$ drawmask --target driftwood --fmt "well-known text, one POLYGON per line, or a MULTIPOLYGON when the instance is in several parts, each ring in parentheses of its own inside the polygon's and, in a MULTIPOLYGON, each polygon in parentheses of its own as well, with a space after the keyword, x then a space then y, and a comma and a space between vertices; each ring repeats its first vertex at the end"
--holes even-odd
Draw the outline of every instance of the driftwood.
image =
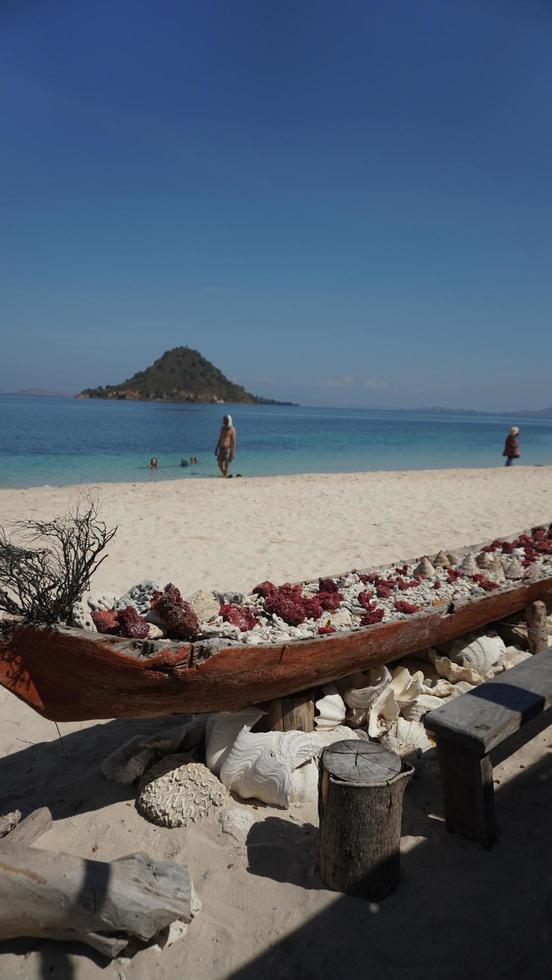
POLYGON ((319 864, 320 876, 328 888, 374 901, 382 900, 398 887, 400 872, 400 842, 403 792, 414 768, 402 762, 400 757, 380 744, 372 742, 341 741, 325 749, 320 760, 319 788, 320 844, 319 864))
POLYGON ((0 841, 0 941, 25 936, 70 941, 82 941, 108 957, 115 957, 126 947, 131 935, 145 941, 151 940, 177 920, 188 923, 201 906, 185 867, 169 862, 159 862, 142 853, 125 856, 110 863, 87 860, 61 853, 36 850, 27 846, 50 826, 51 814, 44 808, 32 814, 0 841))
POLYGON ((547 648, 548 644, 547 615, 545 602, 538 600, 528 606, 525 611, 525 616, 527 624, 528 638, 528 647, 531 653, 535 654, 541 652, 547 648))

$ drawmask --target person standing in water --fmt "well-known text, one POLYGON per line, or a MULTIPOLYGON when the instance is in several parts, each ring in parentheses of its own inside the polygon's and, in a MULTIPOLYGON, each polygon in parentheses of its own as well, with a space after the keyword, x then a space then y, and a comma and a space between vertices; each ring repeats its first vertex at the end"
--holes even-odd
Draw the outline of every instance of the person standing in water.
POLYGON ((220 430, 219 436, 215 452, 217 459, 219 469, 223 477, 227 477, 230 464, 235 457, 236 453, 236 432, 230 415, 223 416, 223 424, 220 430))
POLYGON ((505 466, 511 466, 514 460, 520 457, 519 441, 517 437, 520 429, 516 426, 512 426, 509 434, 506 439, 503 454, 506 458, 505 466))

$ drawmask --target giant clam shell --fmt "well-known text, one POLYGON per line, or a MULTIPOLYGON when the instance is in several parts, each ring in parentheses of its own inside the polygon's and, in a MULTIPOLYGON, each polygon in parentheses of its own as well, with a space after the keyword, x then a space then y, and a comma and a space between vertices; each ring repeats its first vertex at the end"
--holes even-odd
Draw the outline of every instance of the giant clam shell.
POLYGON ((391 675, 385 664, 379 667, 373 668, 369 671, 366 686, 355 688, 351 688, 343 693, 343 697, 345 702, 349 707, 363 709, 367 709, 373 701, 379 694, 391 681, 391 675))
POLYGON ((390 683, 390 687, 393 691, 395 699, 398 705, 401 711, 403 706, 410 703, 421 693, 424 683, 424 676, 422 670, 416 671, 413 675, 405 666, 398 666, 392 670, 392 679, 390 683))
POLYGON ((256 707, 250 707, 241 711, 235 712, 220 712, 211 716, 207 722, 205 738, 206 758, 207 767, 218 776, 226 755, 232 746, 239 732, 245 727, 250 730, 262 716, 264 712, 256 707))
POLYGON ((333 684, 324 688, 324 696, 317 701, 315 706, 318 713, 315 718, 315 727, 317 731, 325 731, 334 729, 344 721, 346 713, 346 706, 344 701, 333 684))
POLYGON ((481 675, 471 667, 464 667, 451 660, 445 656, 440 656, 434 651, 432 658, 434 664, 439 674, 444 678, 454 684, 458 681, 466 681, 474 686, 482 682, 483 679, 481 675))
POLYGON ((466 643, 463 639, 452 642, 448 650, 450 659, 461 666, 473 668, 483 678, 492 673, 496 673, 496 667, 500 669, 502 658, 506 649, 503 641, 500 636, 492 636, 484 635, 475 638, 466 643))
POLYGON ((382 742, 390 749, 400 755, 401 758, 415 758, 434 747, 422 723, 418 721, 409 721, 405 718, 399 717, 390 732, 382 738, 382 742))
POLYGON ((443 704, 443 700, 439 697, 432 695, 423 693, 401 708, 401 715, 408 721, 413 722, 420 721, 425 714, 432 710, 439 707, 443 704))
POLYGON ((303 798, 306 792, 313 793, 315 798, 318 784, 313 778, 313 771, 299 774, 293 783, 293 772, 313 759, 317 759, 324 746, 345 738, 354 738, 358 735, 343 725, 330 732, 306 733, 293 731, 281 732, 253 733, 243 726, 225 757, 220 770, 220 779, 228 789, 245 799, 256 798, 267 804, 287 808, 293 793, 296 798, 303 798))

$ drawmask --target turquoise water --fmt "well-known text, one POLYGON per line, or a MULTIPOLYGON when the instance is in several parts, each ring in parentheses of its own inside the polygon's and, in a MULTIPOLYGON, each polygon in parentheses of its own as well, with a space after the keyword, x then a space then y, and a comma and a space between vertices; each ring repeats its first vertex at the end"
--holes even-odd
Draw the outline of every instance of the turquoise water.
POLYGON ((503 444, 509 425, 519 422, 523 464, 552 464, 552 419, 514 419, 508 416, 461 416, 385 411, 266 406, 230 406, 88 401, 63 398, 0 396, 0 487, 108 482, 133 482, 169 479, 193 479, 217 476, 214 449, 223 413, 231 411, 238 434, 238 455, 232 471, 246 476, 317 472, 501 466, 503 444), (180 468, 180 458, 197 455, 198 467, 180 468), (159 469, 153 473, 147 467, 152 455, 159 458, 159 469))

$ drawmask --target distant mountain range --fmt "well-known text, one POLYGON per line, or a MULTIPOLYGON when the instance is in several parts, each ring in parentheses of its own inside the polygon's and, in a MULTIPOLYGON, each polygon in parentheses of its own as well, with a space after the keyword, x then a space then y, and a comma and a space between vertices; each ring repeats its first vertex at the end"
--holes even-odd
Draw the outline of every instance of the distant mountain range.
POLYGON ((76 397, 84 399, 151 400, 159 401, 205 403, 290 404, 256 396, 248 392, 240 385, 233 383, 217 368, 197 351, 186 346, 168 350, 149 367, 118 384, 85 389, 76 397))
POLYGON ((548 408, 531 410, 527 409, 519 410, 502 410, 494 412, 482 411, 462 408, 456 409, 437 406, 431 406, 414 409, 413 411, 430 414, 478 415, 509 415, 513 418, 528 417, 543 417, 547 418, 552 417, 552 407, 548 408))
POLYGON ((74 391, 72 393, 50 390, 39 387, 33 387, 31 388, 22 389, 14 391, 4 391, 0 393, 5 394, 23 396, 50 397, 64 397, 71 398, 75 397, 74 391))

